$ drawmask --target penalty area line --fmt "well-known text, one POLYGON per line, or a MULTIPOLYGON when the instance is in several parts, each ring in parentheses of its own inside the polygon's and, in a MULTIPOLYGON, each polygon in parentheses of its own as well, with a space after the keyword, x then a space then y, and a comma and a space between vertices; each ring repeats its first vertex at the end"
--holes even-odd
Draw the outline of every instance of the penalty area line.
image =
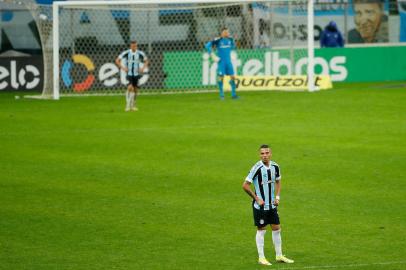
POLYGON ((377 266, 393 265, 398 264, 406 264, 406 261, 394 261, 390 262, 386 262, 368 263, 346 264, 338 265, 325 265, 313 266, 293 267, 285 267, 277 268, 280 270, 291 270, 310 269, 321 269, 340 268, 345 268, 358 267, 377 266))

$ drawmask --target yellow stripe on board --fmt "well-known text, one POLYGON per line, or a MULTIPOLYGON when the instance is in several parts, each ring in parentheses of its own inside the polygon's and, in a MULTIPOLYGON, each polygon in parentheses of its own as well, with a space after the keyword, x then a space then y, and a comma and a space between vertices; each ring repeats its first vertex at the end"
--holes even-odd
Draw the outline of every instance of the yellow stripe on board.
MULTIPOLYGON (((298 76, 292 75, 293 76, 284 75, 282 76, 236 76, 236 82, 237 90, 241 91, 260 90, 269 90, 292 91, 303 91, 307 90, 308 80, 307 76, 303 75, 298 76)), ((316 75, 315 78, 315 86, 317 90, 324 90, 333 88, 332 82, 330 76, 326 75, 316 75)), ((232 89, 231 88, 229 83, 230 77, 226 76, 224 80, 224 90, 228 91, 232 89)))

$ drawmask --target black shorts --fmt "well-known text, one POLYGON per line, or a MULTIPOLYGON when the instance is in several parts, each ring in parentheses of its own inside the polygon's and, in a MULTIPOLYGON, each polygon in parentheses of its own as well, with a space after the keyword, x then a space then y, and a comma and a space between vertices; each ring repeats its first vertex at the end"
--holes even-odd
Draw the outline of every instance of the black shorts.
POLYGON ((259 210, 254 207, 253 208, 254 225, 257 227, 263 227, 269 224, 273 224, 278 225, 280 224, 279 216, 276 208, 268 210, 259 209, 261 210, 259 210))
POLYGON ((131 85, 135 87, 138 87, 138 83, 141 76, 137 75, 138 76, 130 76, 126 75, 128 76, 126 77, 129 83, 127 84, 130 85, 131 85))

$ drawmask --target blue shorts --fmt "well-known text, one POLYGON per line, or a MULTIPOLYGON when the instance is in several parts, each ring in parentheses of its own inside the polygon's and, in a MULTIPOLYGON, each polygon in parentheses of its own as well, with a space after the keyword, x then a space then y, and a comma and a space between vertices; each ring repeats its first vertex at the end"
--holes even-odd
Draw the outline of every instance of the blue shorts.
POLYGON ((218 76, 232 75, 236 74, 234 72, 234 69, 232 63, 230 62, 219 61, 218 64, 218 68, 217 70, 218 76))

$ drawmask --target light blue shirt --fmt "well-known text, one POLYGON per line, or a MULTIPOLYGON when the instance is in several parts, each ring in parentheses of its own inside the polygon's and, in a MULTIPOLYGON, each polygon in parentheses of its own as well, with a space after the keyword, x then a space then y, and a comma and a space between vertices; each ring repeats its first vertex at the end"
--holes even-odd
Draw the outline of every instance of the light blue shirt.
POLYGON ((229 63, 231 63, 231 52, 236 48, 235 43, 233 38, 217 38, 213 40, 207 43, 206 43, 205 47, 210 55, 211 51, 212 53, 212 48, 216 46, 217 52, 217 54, 221 61, 229 63))
MULTIPOLYGON (((258 161, 252 168, 249 173, 245 180, 251 183, 253 183, 255 191, 256 196, 262 199, 265 203, 264 210, 269 210, 277 207, 271 203, 275 200, 275 182, 281 180, 281 176, 280 169, 278 164, 270 160, 270 165, 268 168, 262 161, 258 161)), ((256 209, 260 209, 260 207, 255 200, 254 202, 254 206, 256 209)))
POLYGON ((137 50, 133 52, 130 48, 119 55, 119 59, 120 59, 122 64, 126 66, 128 69, 127 75, 130 76, 135 76, 139 75, 139 70, 141 66, 141 65, 147 58, 144 52, 137 50))

